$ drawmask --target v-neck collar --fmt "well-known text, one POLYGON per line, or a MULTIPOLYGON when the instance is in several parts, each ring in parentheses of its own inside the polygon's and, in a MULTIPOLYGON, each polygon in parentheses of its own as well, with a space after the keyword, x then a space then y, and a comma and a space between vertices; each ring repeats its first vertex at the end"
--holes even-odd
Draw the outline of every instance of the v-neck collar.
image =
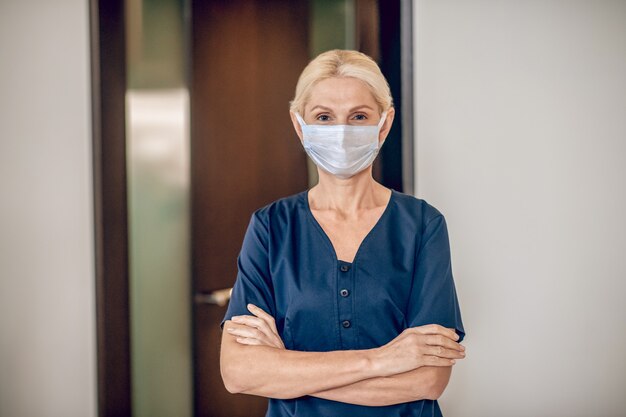
POLYGON ((350 262, 338 259, 336 251, 329 237, 313 214, 310 207, 308 196, 310 189, 306 190, 302 194, 304 201, 304 207, 308 217, 317 229, 328 246, 335 260, 342 263, 350 265, 356 263, 357 259, 362 248, 368 239, 376 230, 388 214, 392 205, 396 192, 394 189, 390 188, 391 192, 387 205, 375 224, 361 241, 358 247, 352 262, 350 262))

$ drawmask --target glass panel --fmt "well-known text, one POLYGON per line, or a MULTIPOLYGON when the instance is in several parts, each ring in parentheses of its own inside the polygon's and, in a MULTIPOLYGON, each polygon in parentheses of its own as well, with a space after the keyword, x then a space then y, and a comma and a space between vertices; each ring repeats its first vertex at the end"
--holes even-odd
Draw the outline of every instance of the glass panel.
POLYGON ((132 399, 133 417, 190 417, 192 413, 192 377, 191 354, 189 243, 189 174, 188 91, 185 85, 184 34, 184 3, 180 0, 127 0, 128 83, 127 98, 127 153, 129 200, 132 399))
POLYGON ((312 0, 310 3, 311 13, 310 51, 311 59, 320 53, 332 49, 355 49, 355 0, 312 0))

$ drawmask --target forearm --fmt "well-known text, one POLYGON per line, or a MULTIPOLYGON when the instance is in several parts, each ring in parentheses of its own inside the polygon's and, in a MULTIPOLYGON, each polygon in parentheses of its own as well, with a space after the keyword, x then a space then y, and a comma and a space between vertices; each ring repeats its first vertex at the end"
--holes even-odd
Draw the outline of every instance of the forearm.
POLYGON ((446 387, 450 377, 452 367, 440 367, 424 366, 411 371, 387 377, 377 377, 356 382, 348 385, 314 393, 310 395, 320 398, 353 404, 369 406, 384 406, 425 399, 437 399, 446 387))
MULTIPOLYGON (((251 346, 238 344, 233 336, 224 331, 222 342, 222 348, 220 360, 222 377, 227 389, 234 393, 242 393, 282 399, 294 398, 351 384, 363 380, 381 376, 375 367, 368 351, 301 352, 275 348, 267 346, 251 346)), ((233 323, 226 322, 225 326, 237 326, 233 323)))

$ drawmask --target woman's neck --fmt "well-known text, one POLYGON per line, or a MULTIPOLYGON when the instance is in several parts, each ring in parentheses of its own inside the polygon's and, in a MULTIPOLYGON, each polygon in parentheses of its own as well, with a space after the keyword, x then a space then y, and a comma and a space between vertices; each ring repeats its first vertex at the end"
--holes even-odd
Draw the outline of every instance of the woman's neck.
POLYGON ((372 176, 372 168, 371 166, 351 177, 347 179, 340 179, 322 170, 318 169, 319 177, 319 183, 310 189, 309 195, 311 208, 317 210, 332 210, 345 215, 353 215, 363 210, 367 210, 386 205, 388 201, 390 190, 374 180, 372 176))

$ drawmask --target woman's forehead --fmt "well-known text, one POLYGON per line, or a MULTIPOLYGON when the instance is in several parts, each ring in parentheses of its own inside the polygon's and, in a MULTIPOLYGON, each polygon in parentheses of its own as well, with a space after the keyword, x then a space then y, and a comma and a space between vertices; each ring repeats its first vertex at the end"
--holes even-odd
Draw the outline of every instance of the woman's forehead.
POLYGON ((319 105, 327 107, 351 108, 362 105, 367 105, 376 109, 376 102, 370 89, 364 81, 351 77, 334 77, 322 80, 318 82, 312 87, 305 107, 309 109, 319 105))

